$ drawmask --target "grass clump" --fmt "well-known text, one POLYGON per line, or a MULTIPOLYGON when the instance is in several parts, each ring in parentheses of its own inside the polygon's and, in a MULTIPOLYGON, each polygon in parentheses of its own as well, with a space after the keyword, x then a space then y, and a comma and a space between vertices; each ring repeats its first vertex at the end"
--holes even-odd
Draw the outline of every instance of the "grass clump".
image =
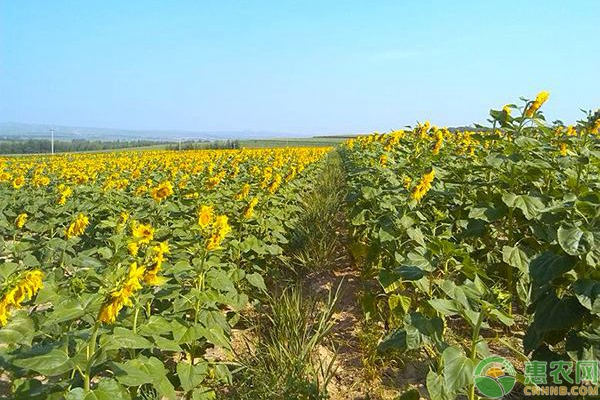
POLYGON ((334 325, 332 317, 339 290, 330 293, 328 299, 323 302, 304 296, 301 287, 285 288, 281 294, 270 298, 264 306, 268 308, 256 322, 253 338, 246 340, 244 351, 237 357, 240 367, 236 373, 235 385, 222 398, 241 400, 259 399, 288 400, 315 400, 327 398, 327 387, 334 374, 335 352, 328 351, 330 332, 334 325))

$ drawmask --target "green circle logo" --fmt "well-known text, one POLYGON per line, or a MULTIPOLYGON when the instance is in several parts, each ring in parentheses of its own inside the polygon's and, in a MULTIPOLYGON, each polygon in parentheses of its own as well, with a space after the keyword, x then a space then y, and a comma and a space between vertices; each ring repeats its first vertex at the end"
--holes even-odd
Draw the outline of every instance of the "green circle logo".
POLYGON ((479 362, 474 371, 474 381, 475 385, 482 395, 492 399, 496 399, 506 395, 512 390, 516 382, 516 372, 512 364, 504 358, 499 356, 490 356, 479 362))

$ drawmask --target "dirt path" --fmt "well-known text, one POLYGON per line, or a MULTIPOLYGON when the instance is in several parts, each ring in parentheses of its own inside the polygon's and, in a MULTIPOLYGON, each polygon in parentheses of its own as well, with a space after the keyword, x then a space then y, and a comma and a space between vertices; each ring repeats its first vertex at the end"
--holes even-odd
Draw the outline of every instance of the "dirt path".
MULTIPOLYGON (((377 335, 365 338, 368 334, 365 330, 364 316, 360 304, 360 295, 362 291, 369 290, 366 286, 374 282, 364 282, 361 276, 360 267, 352 257, 349 251, 352 241, 345 207, 340 207, 334 219, 330 222, 334 229, 330 230, 331 242, 335 244, 334 261, 328 269, 310 273, 301 281, 305 293, 324 299, 341 284, 339 296, 333 317, 335 325, 332 331, 336 360, 336 372, 328 387, 331 400, 380 400, 397 399, 399 394, 408 389, 416 388, 425 396, 424 383, 428 368, 425 363, 413 362, 402 364, 389 361, 373 362, 376 343, 378 339, 377 335)), ((321 349, 320 358, 329 359, 335 354, 331 349, 321 349)))
POLYGON ((366 356, 360 341, 362 314, 360 307, 359 296, 361 289, 361 281, 360 272, 349 252, 350 239, 345 208, 341 207, 333 222, 335 226, 335 237, 331 238, 336 247, 334 255, 335 261, 329 269, 308 274, 303 280, 304 291, 312 296, 325 299, 329 293, 340 287, 339 296, 333 317, 335 324, 331 334, 335 350, 322 348, 319 356, 326 359, 331 359, 335 355, 336 359, 335 363, 336 371, 334 376, 328 387, 330 399, 339 400, 380 399, 381 397, 374 394, 374 383, 368 380, 364 371, 364 360, 366 356))
MULTIPOLYGON (((358 307, 359 279, 357 271, 353 269, 351 264, 340 264, 340 268, 332 271, 321 272, 310 275, 306 278, 306 292, 319 296, 327 296, 329 291, 333 291, 341 284, 340 296, 333 319, 335 326, 332 331, 332 339, 335 344, 336 360, 336 373, 329 387, 331 399, 361 399, 366 398, 367 382, 365 382, 362 369, 363 359, 360 342, 358 336, 360 329, 360 311, 358 307)), ((329 358, 334 354, 330 349, 322 349, 321 357, 329 358)))

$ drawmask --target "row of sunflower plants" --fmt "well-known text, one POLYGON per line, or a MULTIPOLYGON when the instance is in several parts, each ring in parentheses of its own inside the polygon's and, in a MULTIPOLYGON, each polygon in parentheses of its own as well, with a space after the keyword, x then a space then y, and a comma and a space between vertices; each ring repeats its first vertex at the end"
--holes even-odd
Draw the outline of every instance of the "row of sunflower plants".
POLYGON ((600 257, 600 113, 589 113, 575 125, 566 126, 561 122, 547 123, 540 109, 549 96, 543 91, 533 100, 522 99, 522 105, 511 104, 490 112, 489 127, 478 126, 472 131, 452 131, 421 124, 410 131, 396 131, 348 140, 341 150, 348 175, 353 236, 352 253, 361 263, 364 280, 377 282, 379 290, 366 290, 360 297, 366 320, 383 327, 379 352, 395 354, 415 350, 431 362, 426 386, 432 399, 449 399, 464 395, 473 400, 477 395, 471 379, 474 366, 496 349, 503 348, 516 360, 597 360, 600 341, 600 276, 598 272, 600 257))
POLYGON ((16 399, 207 399, 215 398, 215 388, 231 381, 231 331, 240 320, 240 312, 265 290, 264 273, 281 252, 299 214, 298 195, 312 186, 322 166, 320 161, 330 149, 322 148, 127 152, 45 157, 0 158, 0 362, 3 378, 10 382, 10 397, 16 399))

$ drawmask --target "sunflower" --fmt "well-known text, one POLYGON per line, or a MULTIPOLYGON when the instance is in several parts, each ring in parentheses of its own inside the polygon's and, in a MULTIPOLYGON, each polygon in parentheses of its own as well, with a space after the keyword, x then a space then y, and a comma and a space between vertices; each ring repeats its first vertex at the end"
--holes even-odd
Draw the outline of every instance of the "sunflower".
POLYGON ((62 184, 58 186, 59 195, 57 201, 58 205, 63 205, 65 204, 67 199, 72 195, 72 189, 69 187, 63 184, 62 184))
POLYGON ((151 195, 155 200, 159 202, 170 196, 174 193, 172 183, 169 181, 164 181, 157 186, 151 190, 151 195))
POLYGON ((121 226, 122 225, 126 224, 129 219, 130 215, 125 211, 124 211, 119 214, 119 218, 118 222, 121 226))
POLYGON ((297 173, 297 171, 296 167, 291 167, 290 171, 288 173, 285 178, 285 182, 289 182, 294 179, 297 173))
POLYGON ((524 114, 528 117, 532 117, 539 108, 548 100, 549 96, 549 92, 545 91, 542 91, 537 95, 535 100, 529 105, 524 114))
POLYGON ((282 181, 282 179, 281 175, 277 173, 273 179, 273 180, 269 186, 268 187, 268 191, 272 194, 276 192, 280 186, 282 181))
POLYGON ((6 292, 4 296, 0 297, 0 326, 6 325, 11 309, 21 308, 21 303, 27 299, 31 299, 43 286, 42 280, 44 276, 43 272, 39 270, 28 271, 11 289, 6 292))
POLYGON ((89 218, 83 214, 81 212, 77 217, 69 226, 65 231, 65 235, 67 239, 74 237, 77 237, 82 235, 89 224, 89 218))
POLYGON ((568 153, 567 144, 563 142, 561 142, 559 146, 559 152, 561 156, 566 156, 568 153))
POLYGON ((236 200, 242 200, 246 198, 249 194, 250 189, 250 185, 247 183, 245 183, 242 188, 241 190, 235 197, 236 200))
POLYGON ((166 279, 157 275, 161 271, 162 264, 166 258, 165 255, 170 253, 168 242, 164 241, 152 247, 152 262, 151 266, 147 269, 143 278, 144 282, 150 285, 155 286, 161 285, 166 279))
POLYGON ((25 179, 23 175, 19 176, 13 180, 12 185, 14 189, 19 189, 24 186, 25 182, 25 179))
POLYGON ((28 216, 26 213, 22 213, 18 215, 15 221, 15 226, 19 229, 21 229, 25 224, 28 218, 28 216))
POLYGON ((132 235, 135 241, 140 244, 148 244, 154 237, 155 229, 148 224, 143 224, 135 222, 132 226, 132 235))
POLYGON ((431 188, 432 184, 435 175, 435 171, 433 168, 431 171, 423 176, 421 180, 413 189, 411 193, 411 198, 417 201, 420 201, 431 188))
POLYGON ((198 213, 198 225, 203 229, 207 227, 211 224, 213 217, 214 211, 213 206, 210 206, 202 205, 198 213))
POLYGON ((142 266, 138 266, 135 262, 130 265, 128 274, 126 278, 119 288, 110 292, 107 298, 103 304, 100 310, 98 319, 102 322, 107 323, 114 323, 120 310, 125 306, 131 307, 133 304, 131 298, 134 294, 142 288, 140 281, 142 280, 146 269, 142 266))
POLYGON ((254 197, 247 205, 244 209, 243 213, 243 217, 244 219, 248 219, 252 217, 254 213, 254 209, 258 202, 259 201, 257 197, 254 197))
POLYGON ((133 241, 129 243, 127 247, 128 249, 129 254, 135 257, 138 254, 139 250, 139 246, 137 242, 133 241))
POLYGON ((441 131, 440 130, 436 130, 435 133, 435 137, 436 141, 433 147, 432 153, 433 155, 437 155, 439 152, 442 146, 443 142, 443 135, 441 131))
POLYGON ((216 217, 212 227, 211 235, 207 241, 206 245, 206 249, 210 251, 218 248, 226 236, 231 230, 231 228, 228 222, 228 217, 225 215, 220 215, 216 217))

